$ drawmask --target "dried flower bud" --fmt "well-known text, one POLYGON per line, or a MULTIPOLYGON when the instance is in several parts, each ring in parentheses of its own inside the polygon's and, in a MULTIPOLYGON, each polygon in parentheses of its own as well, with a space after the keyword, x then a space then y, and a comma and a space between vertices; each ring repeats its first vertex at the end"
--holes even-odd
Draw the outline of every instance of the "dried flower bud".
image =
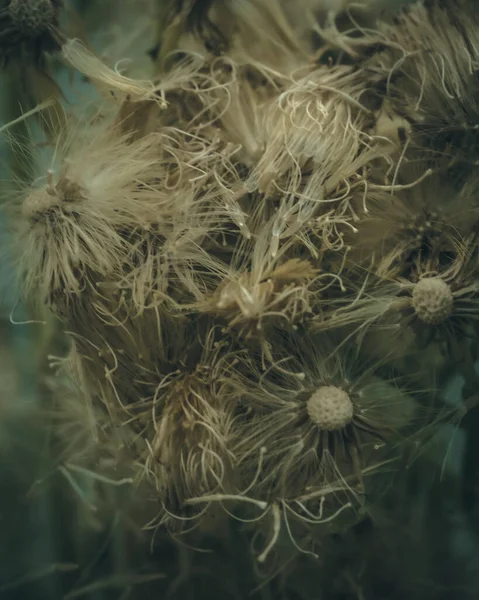
POLYGON ((30 220, 33 222, 35 221, 48 211, 51 210, 60 205, 59 198, 54 195, 49 193, 45 190, 41 190, 30 194, 25 200, 22 205, 22 216, 26 219, 30 220))
POLYGON ((454 299, 450 286, 440 278, 423 278, 415 286, 412 293, 412 305, 418 317, 424 322, 430 325, 439 324, 448 319, 452 312, 454 299))
POLYGON ((63 7, 63 0, 7 0, 0 10, 0 68, 6 65, 12 60, 21 60, 23 64, 29 64, 36 67, 43 66, 45 53, 57 52, 64 43, 66 39, 59 26, 60 11, 63 7))
POLYGON ((50 0, 11 0, 8 9, 12 22, 17 29, 24 35, 33 37, 37 37, 44 33, 56 18, 56 9, 50 0))
POLYGON ((354 412, 353 404, 348 394, 340 388, 333 386, 322 386, 315 391, 308 400, 306 405, 308 414, 311 419, 321 430, 334 431, 342 429, 352 420, 354 412))

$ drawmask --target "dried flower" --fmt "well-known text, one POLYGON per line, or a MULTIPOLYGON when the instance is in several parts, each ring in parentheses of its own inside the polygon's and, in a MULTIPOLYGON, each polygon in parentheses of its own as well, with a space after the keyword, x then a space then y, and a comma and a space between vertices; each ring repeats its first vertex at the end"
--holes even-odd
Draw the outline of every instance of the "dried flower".
POLYGON ((21 269, 27 294, 36 289, 40 301, 68 303, 68 296, 79 294, 100 278, 119 271, 129 249, 121 232, 136 224, 147 222, 148 211, 152 211, 154 194, 149 186, 140 188, 140 181, 149 182, 154 179, 154 167, 157 162, 155 151, 156 143, 155 138, 140 140, 134 145, 129 143, 129 139, 104 122, 96 132, 91 128, 81 134, 75 126, 64 131, 55 158, 57 162, 47 172, 44 186, 20 191, 24 196, 18 242, 22 252, 21 269))
POLYGON ((0 9, 0 63, 4 64, 14 59, 23 57, 35 64, 42 63, 44 53, 59 50, 65 39, 59 28, 59 17, 63 4, 63 0, 8 0, 7 5, 0 9))
POLYGON ((437 325, 447 321, 453 310, 454 298, 453 293, 450 287, 443 279, 439 278, 430 277, 421 279, 416 283, 412 291, 412 307, 419 319, 429 325, 437 325))
POLYGON ((371 58, 365 65, 376 75, 383 73, 381 86, 385 86, 386 95, 396 114, 411 123, 415 145, 432 149, 436 161, 451 160, 465 162, 474 161, 477 153, 475 149, 477 102, 477 78, 475 70, 479 57, 478 48, 479 15, 476 4, 463 0, 451 5, 440 0, 428 2, 418 2, 405 7, 394 20, 393 24, 379 23, 378 27, 386 41, 381 52, 371 58))
POLYGON ((475 176, 468 178, 467 182, 455 181, 454 175, 451 171, 439 172, 409 187, 407 183, 404 190, 402 183, 412 180, 417 180, 417 167, 412 168, 405 165, 400 171, 397 183, 389 192, 374 189, 374 185, 369 186, 367 198, 367 212, 360 213, 362 200, 360 194, 355 204, 361 217, 355 224, 357 233, 351 234, 347 231, 346 240, 350 247, 348 262, 360 264, 387 279, 406 272, 416 260, 426 260, 439 254, 453 254, 460 253, 461 239, 466 239, 476 231, 479 217, 479 204, 477 200, 477 185, 475 176))
POLYGON ((244 375, 238 386, 239 416, 236 425, 236 438, 233 451, 239 466, 245 474, 256 472, 255 463, 259 472, 251 491, 252 496, 271 500, 275 498, 293 499, 347 481, 351 490, 360 490, 363 481, 362 471, 380 463, 384 456, 379 449, 391 442, 401 439, 400 431, 413 423, 416 406, 415 400, 393 382, 384 381, 378 375, 379 363, 375 366, 364 364, 342 351, 333 351, 329 341, 304 335, 300 344, 298 340, 290 347, 291 354, 286 354, 288 346, 283 349, 279 338, 273 346, 274 363, 261 375, 249 357, 239 366, 244 375))

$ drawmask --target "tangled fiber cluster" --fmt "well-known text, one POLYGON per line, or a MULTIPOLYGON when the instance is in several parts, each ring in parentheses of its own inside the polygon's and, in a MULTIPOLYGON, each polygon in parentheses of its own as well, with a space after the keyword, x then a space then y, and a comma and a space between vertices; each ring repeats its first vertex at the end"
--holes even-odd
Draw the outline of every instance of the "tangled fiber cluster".
MULTIPOLYGON (((460 370, 469 387, 474 387, 479 308, 478 264, 479 186, 478 170, 479 8, 473 0, 424 0, 392 16, 380 16, 361 7, 331 11, 325 2, 272 0, 171 2, 157 33, 150 78, 136 77, 134 55, 126 73, 106 65, 80 42, 55 34, 58 57, 87 78, 102 97, 80 112, 72 111, 56 140, 52 166, 29 187, 21 186, 8 208, 13 218, 22 292, 57 315, 72 344, 60 367, 77 381, 78 399, 65 403, 58 433, 70 442, 70 458, 99 478, 106 450, 127 465, 153 529, 196 540, 226 527, 224 519, 240 523, 256 560, 281 567, 297 553, 318 556, 324 538, 359 521, 381 502, 385 477, 415 460, 440 423, 459 417, 463 408, 450 409, 440 390, 451 373, 460 370)), ((0 40, 38 40, 39 33, 56 31, 57 2, 12 2, 0 14, 10 24, 0 40)))

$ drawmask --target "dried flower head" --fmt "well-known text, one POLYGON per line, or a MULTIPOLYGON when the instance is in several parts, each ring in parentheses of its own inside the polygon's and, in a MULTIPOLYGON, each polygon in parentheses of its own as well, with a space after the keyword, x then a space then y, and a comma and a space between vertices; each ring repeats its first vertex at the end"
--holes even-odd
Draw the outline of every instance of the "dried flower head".
POLYGON ((165 127, 158 138, 161 149, 158 157, 159 163, 155 185, 155 213, 150 221, 131 230, 128 239, 130 246, 130 254, 124 265, 124 273, 119 286, 131 294, 132 307, 141 312, 145 307, 166 302, 182 309, 197 310, 219 285, 229 270, 228 263, 234 250, 223 242, 227 235, 232 240, 247 230, 241 210, 235 203, 223 178, 230 172, 231 166, 228 154, 229 150, 218 143, 209 143, 207 139, 165 127))
POLYGON ((306 403, 306 409, 310 419, 321 431, 332 431, 344 429, 352 421, 354 414, 354 405, 348 393, 342 389, 331 385, 324 385, 315 390, 306 403))
POLYGON ((63 0, 9 0, 6 6, 0 9, 0 63, 4 64, 14 58, 24 58, 36 64, 42 61, 44 53, 59 50, 65 39, 59 28, 59 17, 63 4, 63 0))
POLYGON ((398 300, 393 306, 402 314, 401 323, 412 327, 416 334, 416 341, 421 347, 438 337, 447 343, 451 358, 457 357, 457 349, 471 336, 475 337, 476 322, 479 315, 477 276, 477 258, 474 254, 474 243, 471 239, 469 248, 465 242, 465 257, 453 259, 450 264, 441 265, 435 264, 433 269, 430 261, 419 263, 409 280, 398 279, 398 285, 401 290, 398 300))
POLYGON ((437 325, 446 321, 450 316, 453 310, 454 298, 451 288, 442 278, 421 278, 414 286, 412 293, 412 306, 418 318, 427 324, 432 325, 437 325))
POLYGON ((260 233, 238 243, 231 260, 231 265, 214 293, 206 297, 199 305, 200 310, 226 320, 230 328, 237 331, 241 337, 266 340, 268 327, 294 327, 303 321, 312 310, 314 293, 313 288, 318 275, 317 270, 310 261, 296 258, 288 258, 288 247, 286 243, 274 259, 270 255, 271 223, 265 225, 260 233))
POLYGON ((144 454, 145 470, 154 483, 161 503, 173 517, 181 517, 188 513, 185 501, 192 498, 221 491, 227 488, 227 480, 231 478, 231 457, 228 450, 229 430, 231 426, 232 416, 221 402, 221 392, 216 383, 204 375, 198 379, 198 375, 189 375, 174 382, 170 390, 165 391, 154 401, 159 403, 154 410, 158 413, 157 420, 153 425, 156 431, 151 431, 148 447, 144 454))
POLYGON ((434 149, 436 161, 447 160, 474 161, 477 156, 475 140, 477 135, 477 98, 478 86, 476 70, 479 58, 479 14, 476 3, 462 0, 451 4, 440 0, 412 3, 400 11, 392 23, 379 23, 378 28, 384 38, 383 50, 366 62, 366 66, 381 80, 379 86, 383 88, 397 115, 404 117, 411 123, 415 145, 434 149))
POLYGON ((383 380, 379 374, 379 366, 363 365, 360 360, 333 348, 323 337, 315 338, 304 334, 303 340, 289 347, 290 353, 279 338, 273 345, 273 356, 277 361, 262 375, 255 366, 253 358, 248 356, 239 368, 245 373, 236 392, 239 402, 235 445, 231 448, 244 475, 259 471, 250 495, 264 499, 284 498, 293 500, 347 480, 351 490, 362 493, 363 470, 374 469, 385 457, 381 450, 401 439, 400 431, 413 423, 416 401, 393 381, 383 380))
POLYGON ((77 295, 96 283, 94 281, 120 271, 128 251, 128 245, 123 234, 129 228, 148 221, 148 214, 152 213, 155 195, 151 185, 140 187, 142 181, 149 184, 155 178, 154 166, 157 162, 155 138, 150 137, 131 144, 129 137, 121 135, 105 121, 96 128, 88 129, 81 134, 75 126, 65 131, 59 141, 54 164, 47 172, 45 185, 21 191, 22 201, 18 244, 21 255, 21 270, 27 294, 36 289, 38 301, 68 303, 69 295, 77 295))
MULTIPOLYGON (((471 235, 468 239, 455 238, 453 248, 437 244, 434 253, 425 248, 407 262, 398 262, 395 269, 389 269, 387 277, 373 275, 366 270, 353 272, 343 279, 348 282, 349 293, 343 294, 337 293, 329 299, 329 303, 315 320, 315 328, 326 330, 345 328, 349 337, 355 336, 359 344, 372 335, 368 345, 375 344, 380 348, 390 347, 397 358, 404 358, 404 354, 414 354, 425 351, 438 343, 443 346, 442 352, 450 364, 472 363, 474 352, 470 345, 477 337, 478 300, 476 235, 471 235)), ((407 370, 411 373, 416 372, 421 362, 408 364, 407 370)))
POLYGON ((352 68, 340 66, 331 68, 321 67, 307 73, 284 90, 265 112, 258 138, 264 140, 264 150, 244 182, 248 192, 261 192, 268 201, 257 207, 255 212, 258 224, 271 218, 267 211, 272 203, 275 208, 273 232, 270 248, 271 256, 275 256, 281 243, 293 238, 305 246, 315 258, 323 248, 338 249, 344 247, 342 226, 354 228, 355 215, 350 200, 353 187, 363 189, 363 171, 380 153, 367 135, 363 134, 373 114, 361 103, 366 90, 364 82, 352 68))
POLYGON ((150 392, 126 408, 129 415, 128 426, 138 433, 137 462, 140 476, 152 482, 158 494, 158 500, 167 513, 167 520, 178 518, 180 522, 190 511, 185 502, 190 498, 227 490, 232 478, 232 456, 228 446, 233 417, 232 407, 223 401, 224 391, 227 381, 227 363, 223 360, 228 344, 224 341, 218 341, 218 328, 211 328, 201 332, 206 337, 203 347, 196 330, 197 337, 186 340, 188 345, 181 348, 182 356, 175 366, 170 363, 170 372, 149 385, 150 392))
POLYGON ((396 185, 388 192, 375 188, 374 184, 369 186, 367 200, 367 213, 361 210, 362 197, 357 199, 357 211, 361 217, 355 223, 356 233, 346 233, 347 242, 351 248, 348 257, 350 263, 360 264, 387 279, 399 274, 405 274, 417 260, 427 260, 440 254, 460 254, 461 240, 473 235, 479 221, 479 204, 477 200, 477 184, 475 175, 463 182, 455 180, 454 173, 450 171, 434 173, 421 181, 421 176, 417 177, 417 167, 412 168, 406 165, 399 172, 396 185))
POLYGON ((36 36, 44 32, 55 18, 55 8, 51 0, 10 0, 8 11, 13 24, 22 32, 27 35, 36 36))

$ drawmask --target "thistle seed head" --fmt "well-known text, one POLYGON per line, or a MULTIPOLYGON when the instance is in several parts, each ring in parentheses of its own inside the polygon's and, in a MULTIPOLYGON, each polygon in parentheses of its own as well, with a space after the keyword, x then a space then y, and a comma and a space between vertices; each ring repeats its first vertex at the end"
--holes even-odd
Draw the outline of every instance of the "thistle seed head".
POLYGON ((82 199, 83 195, 83 191, 77 184, 66 179, 62 179, 57 183, 54 184, 52 174, 49 174, 49 183, 46 187, 33 191, 27 196, 22 205, 22 216, 27 219, 34 221, 52 209, 57 208, 68 210, 69 205, 82 199))
POLYGON ((26 36, 36 37, 44 33, 56 18, 56 10, 51 0, 11 0, 8 7, 10 18, 17 29, 26 36))
POLYGON ((333 386, 322 386, 315 391, 307 401, 307 411, 310 418, 320 430, 333 431, 342 429, 353 419, 354 407, 350 397, 345 391, 340 388, 333 386))
POLYGON ((436 325, 444 322, 451 314, 453 307, 454 298, 450 287, 445 281, 439 278, 423 278, 415 286, 412 293, 412 305, 417 316, 425 323, 431 325, 436 325))
POLYGON ((29 220, 35 220, 48 211, 53 208, 60 205, 60 200, 57 196, 50 194, 45 190, 36 190, 27 196, 22 205, 22 216, 29 220))

